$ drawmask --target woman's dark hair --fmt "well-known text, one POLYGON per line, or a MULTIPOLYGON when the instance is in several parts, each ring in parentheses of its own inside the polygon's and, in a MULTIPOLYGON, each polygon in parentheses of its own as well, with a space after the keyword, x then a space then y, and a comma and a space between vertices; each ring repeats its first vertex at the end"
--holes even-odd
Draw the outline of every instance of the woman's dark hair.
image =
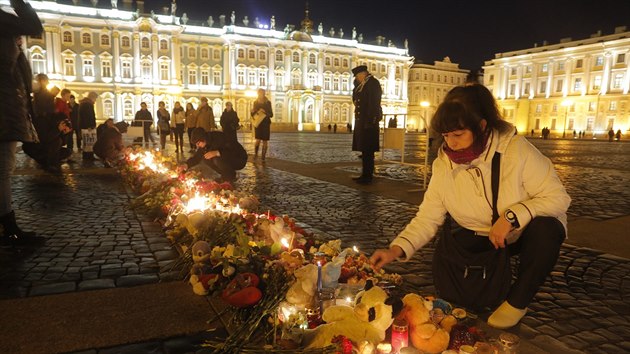
POLYGON ((469 84, 462 86, 458 86, 451 89, 444 99, 443 103, 439 106, 431 121, 431 129, 441 135, 455 130, 468 129, 472 131, 475 140, 482 138, 484 134, 488 134, 492 129, 496 129, 501 133, 510 132, 514 127, 502 118, 495 100, 491 93, 485 86, 478 84, 469 84), (482 130, 480 123, 483 118, 486 122, 486 129, 482 130))

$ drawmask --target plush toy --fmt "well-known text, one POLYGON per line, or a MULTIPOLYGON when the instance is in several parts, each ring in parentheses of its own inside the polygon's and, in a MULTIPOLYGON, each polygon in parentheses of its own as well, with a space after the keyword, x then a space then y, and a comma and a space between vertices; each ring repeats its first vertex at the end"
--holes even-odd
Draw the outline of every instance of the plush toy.
POLYGON ((286 299, 289 303, 303 307, 309 306, 313 301, 315 297, 317 288, 317 266, 313 264, 309 264, 295 270, 294 274, 296 281, 292 285, 287 292, 286 299))
POLYGON ((211 261, 211 249, 209 244, 205 241, 200 240, 195 243, 192 248, 192 256, 194 264, 191 268, 189 282, 193 288, 193 292, 198 295, 207 295, 210 287, 213 284, 218 280, 219 275, 213 272, 213 267, 211 261))
POLYGON ((434 302, 432 299, 426 299, 414 293, 406 295, 403 299, 403 309, 398 318, 406 319, 409 324, 409 337, 415 348, 427 353, 440 353, 448 348, 449 342, 449 332, 452 327, 458 321, 451 315, 445 315, 440 308, 437 316, 432 316, 431 310, 434 302))
POLYGON ((366 289, 354 308, 347 306, 338 305, 327 308, 322 316, 322 320, 326 323, 319 326, 313 330, 305 332, 305 343, 308 348, 320 348, 329 345, 334 337, 341 335, 346 337, 356 344, 366 340, 372 343, 379 343, 385 339, 386 330, 390 327, 396 313, 402 307, 402 303, 388 297, 384 290, 367 282, 366 289))
POLYGON ((223 291, 221 296, 224 301, 229 304, 236 307, 248 307, 256 304, 262 297, 262 293, 258 286, 260 281, 257 275, 252 273, 240 273, 229 283, 223 291))

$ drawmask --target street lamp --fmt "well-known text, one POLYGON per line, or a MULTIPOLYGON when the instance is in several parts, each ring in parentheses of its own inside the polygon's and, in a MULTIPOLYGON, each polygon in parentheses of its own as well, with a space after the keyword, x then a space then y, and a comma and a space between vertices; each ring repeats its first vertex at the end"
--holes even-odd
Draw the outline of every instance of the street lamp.
POLYGON ((426 132, 426 136, 425 147, 426 147, 424 169, 424 176, 423 189, 426 190, 427 188, 428 166, 428 162, 429 148, 430 148, 429 143, 430 136, 428 120, 426 116, 426 110, 431 104, 427 101, 422 101, 420 104, 423 110, 422 118, 424 122, 426 132))
POLYGON ((567 118, 569 107, 573 105, 573 101, 569 99, 564 99, 561 103, 561 105, 565 107, 565 116, 563 130, 563 138, 567 137, 566 136, 566 128, 567 118))

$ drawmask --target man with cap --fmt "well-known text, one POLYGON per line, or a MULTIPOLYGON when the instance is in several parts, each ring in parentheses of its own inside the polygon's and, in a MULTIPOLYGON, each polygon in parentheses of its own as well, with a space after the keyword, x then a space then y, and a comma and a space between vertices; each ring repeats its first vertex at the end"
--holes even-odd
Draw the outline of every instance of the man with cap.
POLYGON ((352 69, 355 86, 353 90, 352 98, 355 108, 355 121, 353 135, 352 150, 362 152, 362 172, 361 176, 353 178, 358 184, 371 184, 373 179, 374 167, 374 153, 379 150, 379 123, 382 118, 381 98, 382 94, 381 86, 378 80, 369 73, 366 65, 361 65, 352 69))
POLYGON ((236 170, 242 169, 245 165, 247 161, 247 153, 241 144, 234 140, 227 138, 223 132, 219 131, 214 131, 206 132, 202 127, 196 127, 191 134, 191 143, 195 144, 197 149, 194 155, 186 161, 186 167, 190 168, 198 164, 202 161, 222 176, 216 181, 221 182, 227 181, 233 183, 236 179, 236 170))

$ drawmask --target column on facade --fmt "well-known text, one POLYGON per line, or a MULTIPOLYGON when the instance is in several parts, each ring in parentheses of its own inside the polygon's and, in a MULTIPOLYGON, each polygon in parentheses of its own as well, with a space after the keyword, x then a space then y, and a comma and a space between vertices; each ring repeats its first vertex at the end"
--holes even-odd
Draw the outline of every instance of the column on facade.
POLYGON ((113 58, 112 63, 114 74, 114 81, 119 83, 121 79, 120 66, 120 41, 119 39, 120 35, 118 31, 114 29, 112 34, 113 52, 113 58))
POLYGON ((528 97, 530 98, 537 95, 538 91, 538 69, 537 64, 536 66, 534 62, 531 63, 532 67, 532 70, 530 82, 530 92, 527 93, 528 97))
POLYGON ((119 89, 114 92, 115 96, 115 99, 114 116, 115 121, 120 121, 124 120, 124 107, 123 102, 122 93, 119 89))
POLYGON ((610 81, 611 68, 612 56, 610 52, 606 52, 605 54, 604 52, 604 63, 603 74, 600 93, 602 94, 606 94, 608 90, 609 81, 610 81))
POLYGON ((52 47, 53 51, 52 53, 54 57, 54 77, 61 77, 63 74, 63 58, 61 54, 61 33, 59 28, 54 28, 52 32, 52 42, 53 46, 52 47))
POLYGON ((626 69, 626 72, 624 76, 623 91, 623 93, 624 95, 628 93, 630 89, 630 67, 629 65, 626 69))
POLYGON ((231 89, 235 88, 235 84, 236 56, 234 44, 230 43, 223 46, 223 89, 231 89))
POLYGON ((583 93, 588 94, 592 85, 591 84, 590 79, 591 81, 591 66, 590 61, 591 63, 591 59, 590 55, 585 55, 583 59, 584 81, 584 86, 583 93))
POLYGON ((151 34, 152 61, 153 77, 153 83, 155 84, 159 83, 161 78, 160 75, 160 66, 159 68, 160 63, 158 55, 158 45, 159 45, 158 41, 159 39, 157 34, 153 34, 152 36, 151 34))
POLYGON ((304 50, 302 53, 302 87, 306 88, 308 83, 308 62, 309 64, 308 55, 308 50, 304 50))
POLYGON ((553 89, 553 84, 554 68, 554 64, 555 64, 553 60, 548 61, 548 72, 547 81, 546 98, 549 98, 553 89))
POLYGON ((388 68, 387 89, 387 95, 385 96, 389 97, 393 96, 395 92, 395 81, 396 67, 396 63, 395 61, 393 62, 389 62, 388 64, 388 68))
POLYGON ((171 73, 171 84, 175 84, 175 85, 183 83, 183 78, 181 78, 181 60, 180 53, 181 55, 180 46, 180 41, 178 37, 172 36, 171 39, 171 63, 170 67, 171 73))
POLYGON ((292 60, 292 53, 290 49, 285 49, 284 52, 285 69, 284 86, 286 88, 290 88, 291 84, 292 66, 291 64, 292 60))
MULTIPOLYGON (((53 37, 52 32, 54 28, 50 26, 44 26, 45 34, 45 44, 47 52, 46 55, 47 68, 47 72, 50 74, 55 72, 54 65, 55 58, 56 54, 54 50, 53 37)), ((61 58, 61 53, 59 53, 59 57, 61 58)))
MULTIPOLYGON (((495 76, 493 82, 493 93, 496 98, 500 98, 502 97, 501 78, 501 66, 497 63, 495 63, 494 68, 493 66, 495 76)), ((430 70, 427 70, 428 74, 430 78, 430 70)), ((427 86, 431 86, 429 85, 427 84, 427 86)), ((436 101, 431 101, 434 102, 436 101)))
POLYGON ((133 35, 134 57, 133 74, 134 80, 137 84, 138 83, 142 82, 141 73, 140 50, 140 37, 138 33, 134 33, 133 35))
POLYGON ((523 79, 523 74, 524 66, 520 64, 517 68, 517 79, 515 85, 515 99, 519 99, 521 95, 521 92, 523 84, 522 85, 523 79))
POLYGON ((503 74, 502 72, 502 97, 500 98, 504 99, 508 97, 509 95, 509 90, 510 68, 507 64, 502 67, 503 74))
POLYGON ((276 91, 277 90, 275 77, 275 52, 273 51, 273 47, 269 47, 265 50, 269 51, 267 56, 268 60, 268 86, 272 91, 276 91))
POLYGON ((565 69, 565 79, 566 85, 563 89, 563 96, 567 96, 568 94, 572 92, 571 82, 572 66, 572 62, 571 58, 567 58, 564 65, 565 69))
POLYGON ((414 63, 405 63, 402 68, 403 68, 402 73, 402 79, 401 83, 402 87, 401 86, 402 94, 402 99, 404 100, 408 100, 408 87, 409 73, 411 66, 414 63))
MULTIPOLYGON (((317 72, 317 85, 323 88, 323 84, 324 64, 325 61, 324 56, 324 52, 319 51, 318 55, 318 59, 317 66, 318 67, 317 72)), ((353 67, 352 64, 352 58, 351 61, 351 67, 353 67)))

